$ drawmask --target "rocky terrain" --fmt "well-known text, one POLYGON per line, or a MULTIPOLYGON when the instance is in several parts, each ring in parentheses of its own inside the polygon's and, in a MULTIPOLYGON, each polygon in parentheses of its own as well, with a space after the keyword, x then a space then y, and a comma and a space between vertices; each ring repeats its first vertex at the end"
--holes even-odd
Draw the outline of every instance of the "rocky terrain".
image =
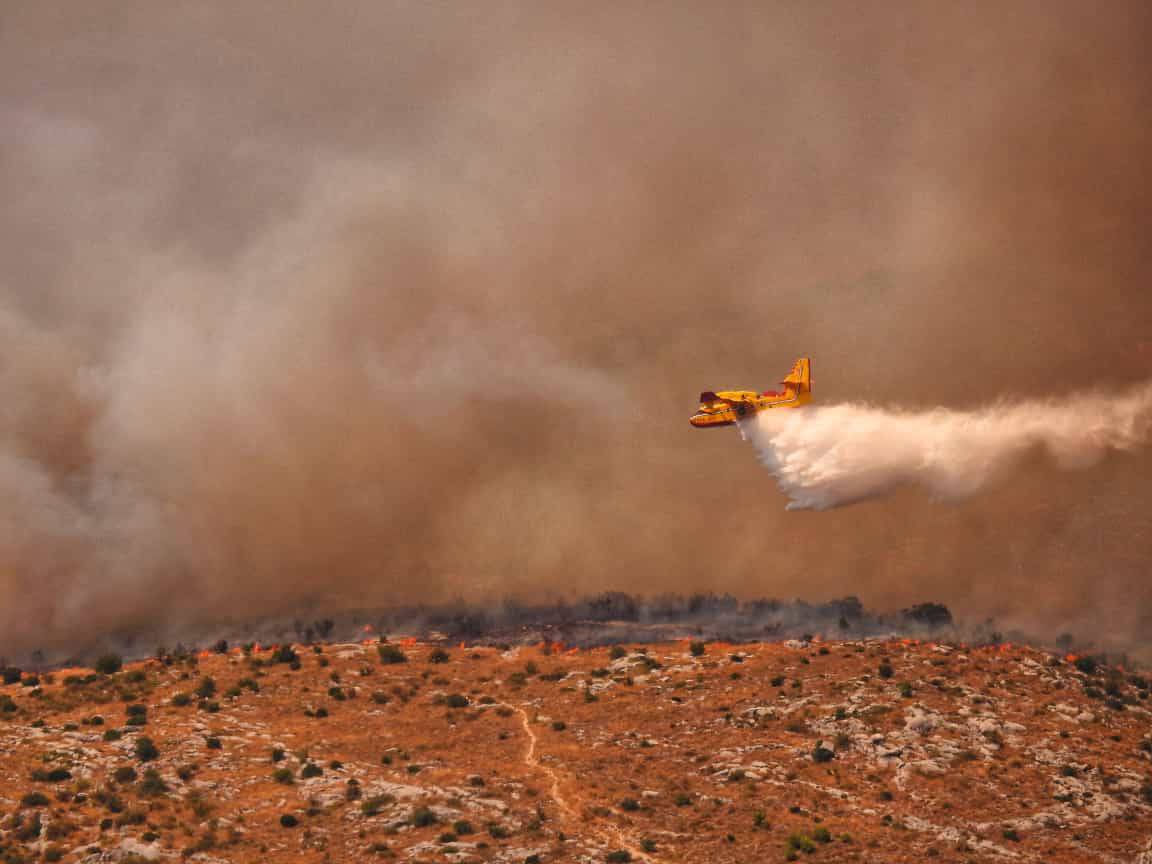
POLYGON ((179 653, 125 666, 108 656, 93 669, 62 669, 38 674, 7 668, 0 694, 0 862, 190 860, 195 861, 620 862, 922 862, 1152 862, 1152 727, 1147 679, 1131 670, 1009 645, 975 647, 904 640, 725 644, 683 642, 576 650, 548 644, 530 647, 439 645, 394 638, 390 641, 266 647, 218 645, 212 652, 179 653))

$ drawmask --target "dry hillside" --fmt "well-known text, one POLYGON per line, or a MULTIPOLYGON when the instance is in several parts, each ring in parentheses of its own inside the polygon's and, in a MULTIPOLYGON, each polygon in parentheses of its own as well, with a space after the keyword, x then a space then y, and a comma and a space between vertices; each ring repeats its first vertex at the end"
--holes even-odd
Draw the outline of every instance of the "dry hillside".
POLYGON ((0 862, 203 860, 207 861, 610 862, 923 862, 1152 862, 1152 744, 1147 681, 1133 672, 1014 646, 973 647, 904 641, 656 644, 576 651, 557 646, 473 647, 373 641, 364 643, 233 648, 154 659, 117 669, 115 658, 104 658, 101 672, 77 669, 7 675, 0 702, 0 862))

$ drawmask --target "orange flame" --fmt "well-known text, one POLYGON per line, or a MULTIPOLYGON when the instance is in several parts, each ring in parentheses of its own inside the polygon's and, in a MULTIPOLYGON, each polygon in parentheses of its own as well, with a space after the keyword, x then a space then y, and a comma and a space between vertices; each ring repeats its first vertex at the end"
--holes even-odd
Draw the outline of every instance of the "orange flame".
POLYGON ((362 629, 362 633, 369 633, 374 632, 373 626, 367 623, 362 629))

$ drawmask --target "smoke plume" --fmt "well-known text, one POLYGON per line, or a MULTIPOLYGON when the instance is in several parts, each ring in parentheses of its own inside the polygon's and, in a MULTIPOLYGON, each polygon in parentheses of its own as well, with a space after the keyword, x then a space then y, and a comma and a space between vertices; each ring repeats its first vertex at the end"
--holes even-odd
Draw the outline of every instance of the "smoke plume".
POLYGON ((787 509, 824 510, 882 496, 904 485, 918 485, 938 499, 961 499, 975 494, 1022 460, 1029 451, 1041 449, 1062 469, 1085 469, 1097 464, 1108 451, 1131 451, 1147 443, 1152 431, 1152 386, 1150 382, 1121 397, 1082 393, 1062 400, 994 405, 978 411, 909 412, 851 404, 816 406, 800 411, 765 411, 739 424, 742 435, 756 447, 761 460, 790 499, 787 509))
MULTIPOLYGON (((966 619, 1046 633, 1101 631, 1130 646, 1152 633, 1152 456, 1106 456, 1093 471, 1051 472, 1025 457, 1009 482, 948 507, 923 507, 923 495, 900 491, 866 506, 820 514, 783 512, 780 493, 733 436, 688 426, 701 390, 767 388, 797 355, 814 357, 820 405, 858 401, 962 412, 1010 394, 1033 400, 1107 383, 1118 391, 1147 380, 1152 368, 1152 173, 1152 6, 1143 0, 931 3, 651 2, 322 3, 218 0, 4 0, 0 19, 0 656, 65 655, 117 635, 228 630, 229 620, 320 616, 350 609, 571 597, 615 590, 830 600, 851 595, 882 611, 932 598, 966 619)), ((810 468, 788 462, 797 495, 834 500, 818 451, 810 468)), ((852 481, 849 498, 887 484, 852 481)))

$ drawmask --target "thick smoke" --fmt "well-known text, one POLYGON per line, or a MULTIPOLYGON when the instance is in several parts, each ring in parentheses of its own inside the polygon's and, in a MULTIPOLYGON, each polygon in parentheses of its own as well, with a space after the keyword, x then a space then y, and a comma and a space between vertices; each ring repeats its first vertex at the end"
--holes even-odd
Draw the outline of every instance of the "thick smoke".
POLYGON ((761 460, 790 499, 788 509, 824 510, 882 496, 904 485, 919 485, 936 498, 950 500, 970 497, 1019 463, 1030 450, 1042 449, 1063 469, 1085 469, 1096 465, 1110 451, 1131 451, 1148 443, 1152 429, 1152 384, 1147 384, 1122 397, 1083 393, 1062 400, 993 406, 977 411, 908 412, 850 404, 811 407, 802 411, 765 411, 740 424, 740 432, 757 448, 761 460))
POLYGON ((1106 630, 1128 645, 1152 622, 1152 461, 1146 452, 1103 459, 1092 472, 1051 472, 1025 460, 1012 480, 951 507, 923 507, 923 495, 898 493, 866 506, 819 515, 782 512, 780 494, 730 435, 693 430, 686 422, 701 389, 770 387, 798 354, 814 356, 820 405, 857 401, 962 410, 1013 394, 1023 399, 1147 381, 1152 364, 1150 5, 1145 2, 809 3, 468 3, 5 0, 0 18, 0 655, 80 651, 109 634, 217 628, 234 619, 494 598, 707 591, 821 601, 854 594, 878 610, 937 599, 968 621, 989 617, 1046 632, 1106 630))

